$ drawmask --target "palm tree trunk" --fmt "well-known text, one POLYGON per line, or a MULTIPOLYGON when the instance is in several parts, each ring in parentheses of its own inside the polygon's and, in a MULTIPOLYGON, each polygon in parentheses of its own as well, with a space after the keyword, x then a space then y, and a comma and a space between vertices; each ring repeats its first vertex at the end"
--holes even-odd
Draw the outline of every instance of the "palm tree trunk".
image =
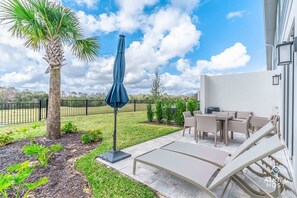
POLYGON ((44 58, 49 64, 50 71, 50 75, 49 98, 48 108, 47 127, 47 138, 53 140, 60 138, 61 134, 60 125, 60 107, 61 73, 61 69, 62 63, 64 60, 62 43, 58 37, 49 41, 46 46, 46 55, 44 58))
POLYGON ((61 134, 60 127, 60 94, 61 80, 61 76, 60 71, 61 71, 60 67, 56 67, 56 68, 51 67, 50 72, 50 77, 49 98, 48 108, 47 129, 47 138, 53 140, 60 138, 61 134))

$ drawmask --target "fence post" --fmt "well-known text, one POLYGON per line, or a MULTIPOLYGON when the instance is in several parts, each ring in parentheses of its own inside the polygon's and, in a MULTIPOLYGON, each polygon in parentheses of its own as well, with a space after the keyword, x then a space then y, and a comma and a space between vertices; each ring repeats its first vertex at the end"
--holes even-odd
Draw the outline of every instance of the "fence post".
POLYGON ((41 121, 42 113, 42 100, 39 100, 39 110, 38 121, 41 121))
POLYGON ((134 100, 134 112, 136 112, 136 100, 134 100))
POLYGON ((48 99, 46 99, 45 108, 46 106, 46 117, 45 117, 47 120, 48 116, 48 99))
POLYGON ((88 100, 86 100, 85 103, 85 107, 86 115, 88 115, 88 100))

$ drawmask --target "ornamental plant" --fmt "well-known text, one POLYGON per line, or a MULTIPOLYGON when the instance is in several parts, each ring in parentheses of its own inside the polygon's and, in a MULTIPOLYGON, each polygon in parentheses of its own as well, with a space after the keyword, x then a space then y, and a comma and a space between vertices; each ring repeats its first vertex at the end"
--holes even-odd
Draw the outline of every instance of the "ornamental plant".
POLYGON ((154 113, 153 111, 151 102, 150 101, 147 105, 147 118, 151 123, 153 121, 154 113))
POLYGON ((101 141, 102 139, 102 133, 100 129, 96 129, 98 130, 92 130, 88 131, 81 135, 81 142, 84 144, 92 143, 101 141))
POLYGON ((63 149, 63 146, 60 144, 54 144, 52 145, 48 148, 42 145, 34 144, 31 144, 23 146, 23 151, 26 155, 33 156, 34 156, 39 163, 39 166, 43 166, 41 167, 48 165, 49 160, 53 154, 63 149))
POLYGON ((8 167, 5 174, 0 174, 0 195, 1 195, 6 198, 11 197, 17 198, 22 197, 27 197, 31 191, 47 183, 49 178, 45 177, 44 177, 35 182, 28 183, 24 181, 34 172, 34 168, 30 166, 30 161, 25 161, 21 163, 14 164, 8 167))
POLYGON ((162 105, 162 101, 160 100, 159 99, 156 103, 156 118, 158 123, 161 123, 163 119, 162 105))
POLYGON ((61 130, 62 130, 62 132, 67 134, 68 133, 73 133, 78 131, 76 130, 78 130, 76 125, 75 125, 71 122, 69 122, 64 125, 63 126, 61 130))
POLYGON ((12 136, 13 133, 11 131, 9 132, 0 132, 0 146, 3 146, 8 144, 14 140, 14 138, 12 136))
POLYGON ((33 123, 31 127, 32 129, 36 129, 40 127, 40 123, 38 122, 34 122, 36 123, 33 123))

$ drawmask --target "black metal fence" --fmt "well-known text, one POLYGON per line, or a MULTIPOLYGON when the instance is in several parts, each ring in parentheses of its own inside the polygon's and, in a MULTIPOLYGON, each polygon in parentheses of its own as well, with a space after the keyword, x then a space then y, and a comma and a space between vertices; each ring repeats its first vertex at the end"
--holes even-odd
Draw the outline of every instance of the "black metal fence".
MULTIPOLYGON (((37 103, 0 103, 0 125, 4 125, 13 124, 33 122, 39 121, 47 118, 48 105, 48 101, 41 101, 41 100, 37 103)), ((112 113, 113 109, 106 104, 104 100, 61 100, 61 117, 83 115, 90 115, 108 113, 112 113)), ((142 111, 146 110, 147 105, 147 101, 137 100, 130 100, 128 104, 126 104, 123 108, 119 109, 119 112, 125 112, 142 111)))

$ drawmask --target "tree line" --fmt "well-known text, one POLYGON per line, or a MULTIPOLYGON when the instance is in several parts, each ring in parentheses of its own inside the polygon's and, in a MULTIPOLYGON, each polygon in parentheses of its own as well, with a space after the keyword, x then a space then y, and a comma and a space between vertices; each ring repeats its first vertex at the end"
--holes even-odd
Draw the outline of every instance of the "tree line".
MULTIPOLYGON (((46 92, 42 91, 34 91, 26 89, 24 90, 20 90, 14 87, 0 87, 0 103, 36 103, 40 100, 44 100, 48 99, 48 95, 46 92)), ((149 94, 139 94, 129 95, 129 98, 132 102, 133 100, 144 101, 150 101, 160 99, 178 99, 183 98, 185 99, 190 98, 197 99, 197 94, 195 93, 187 95, 181 96, 183 95, 175 95, 175 96, 167 94, 166 92, 161 92, 161 94, 155 94, 152 92, 149 94)), ((66 100, 104 100, 106 95, 105 93, 96 93, 70 92, 66 92, 62 91, 61 95, 61 99, 66 100)))

